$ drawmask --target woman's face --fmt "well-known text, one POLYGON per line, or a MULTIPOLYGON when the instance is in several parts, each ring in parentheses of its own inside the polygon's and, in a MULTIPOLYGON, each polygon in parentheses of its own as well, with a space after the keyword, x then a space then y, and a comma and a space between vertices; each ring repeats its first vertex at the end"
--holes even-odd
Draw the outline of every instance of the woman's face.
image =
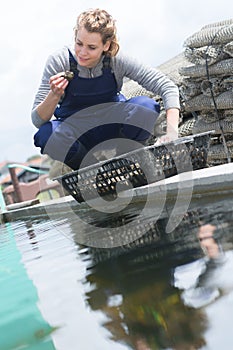
POLYGON ((79 65, 89 68, 91 68, 97 65, 103 53, 103 52, 108 50, 110 45, 110 42, 106 42, 106 44, 103 44, 101 35, 100 33, 96 33, 88 32, 85 28, 81 27, 77 33, 77 34, 75 42, 75 51, 79 65))

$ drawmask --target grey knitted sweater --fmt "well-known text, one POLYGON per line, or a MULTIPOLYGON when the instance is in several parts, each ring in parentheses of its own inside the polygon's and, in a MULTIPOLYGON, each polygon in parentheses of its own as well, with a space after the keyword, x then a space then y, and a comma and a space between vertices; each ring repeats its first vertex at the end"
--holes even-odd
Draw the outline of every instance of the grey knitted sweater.
MULTIPOLYGON (((161 72, 154 68, 148 67, 121 53, 118 53, 115 57, 111 58, 111 66, 116 79, 119 91, 121 91, 123 80, 126 77, 139 83, 141 86, 159 96, 163 99, 164 107, 166 110, 170 108, 180 108, 178 87, 165 75, 161 72)), ((49 80, 51 76, 70 69, 68 47, 75 58, 74 49, 70 46, 64 46, 63 48, 48 57, 44 70, 39 88, 35 96, 31 116, 33 124, 38 128, 46 121, 41 119, 37 112, 37 107, 46 97, 50 90, 49 80)), ((88 78, 100 76, 102 73, 102 59, 94 68, 90 69, 77 64, 77 68, 79 72, 80 77, 88 78)))

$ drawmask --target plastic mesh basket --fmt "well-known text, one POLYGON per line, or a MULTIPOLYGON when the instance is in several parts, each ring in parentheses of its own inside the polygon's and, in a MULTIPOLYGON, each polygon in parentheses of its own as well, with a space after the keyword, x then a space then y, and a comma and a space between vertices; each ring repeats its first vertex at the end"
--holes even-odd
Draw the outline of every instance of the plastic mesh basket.
POLYGON ((172 142, 156 146, 155 145, 144 147, 114 158, 110 160, 100 162, 79 170, 71 172, 56 178, 68 192, 71 195, 79 202, 80 202, 100 196, 106 196, 113 198, 117 196, 117 185, 121 183, 121 189, 124 190, 141 186, 175 175, 182 172, 199 169, 206 167, 210 138, 212 131, 180 138, 172 142))

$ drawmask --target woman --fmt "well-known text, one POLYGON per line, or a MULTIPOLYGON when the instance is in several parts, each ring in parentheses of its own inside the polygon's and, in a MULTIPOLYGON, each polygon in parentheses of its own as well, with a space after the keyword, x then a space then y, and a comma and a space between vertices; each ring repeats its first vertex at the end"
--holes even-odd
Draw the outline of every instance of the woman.
POLYGON ((123 78, 127 77, 137 82, 148 90, 162 97, 167 117, 167 133, 159 141, 163 142, 173 140, 178 137, 179 103, 178 87, 163 74, 157 70, 142 65, 118 52, 120 47, 117 40, 115 22, 105 10, 95 9, 83 12, 78 16, 76 26, 74 30, 75 43, 74 48, 66 46, 56 53, 48 58, 39 89, 36 95, 32 111, 32 122, 39 129, 34 138, 35 146, 40 147, 42 153, 49 154, 52 158, 63 162, 74 169, 78 169, 84 156, 96 145, 107 140, 121 138, 132 140, 144 144, 150 136, 159 113, 159 106, 157 102, 145 96, 137 96, 128 100, 120 93, 123 83, 123 78), (73 71, 73 80, 66 77, 64 71, 73 71), (116 113, 116 102, 119 109, 116 113), (83 112, 89 111, 88 116, 83 112), (99 116, 96 120, 96 112, 99 116))

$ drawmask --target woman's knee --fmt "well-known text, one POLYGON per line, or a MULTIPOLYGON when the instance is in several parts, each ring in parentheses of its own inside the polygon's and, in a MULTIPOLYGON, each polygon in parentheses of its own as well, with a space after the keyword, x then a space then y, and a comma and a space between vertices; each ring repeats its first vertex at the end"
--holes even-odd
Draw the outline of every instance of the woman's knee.
POLYGON ((57 120, 53 120, 45 123, 41 126, 34 136, 34 145, 37 147, 41 147, 41 151, 43 152, 43 150, 48 141, 54 133, 58 126, 60 126, 61 122, 57 120))
POLYGON ((48 140, 52 134, 53 131, 52 124, 51 122, 46 122, 41 126, 34 136, 34 144, 36 147, 40 147, 42 152, 48 140))

